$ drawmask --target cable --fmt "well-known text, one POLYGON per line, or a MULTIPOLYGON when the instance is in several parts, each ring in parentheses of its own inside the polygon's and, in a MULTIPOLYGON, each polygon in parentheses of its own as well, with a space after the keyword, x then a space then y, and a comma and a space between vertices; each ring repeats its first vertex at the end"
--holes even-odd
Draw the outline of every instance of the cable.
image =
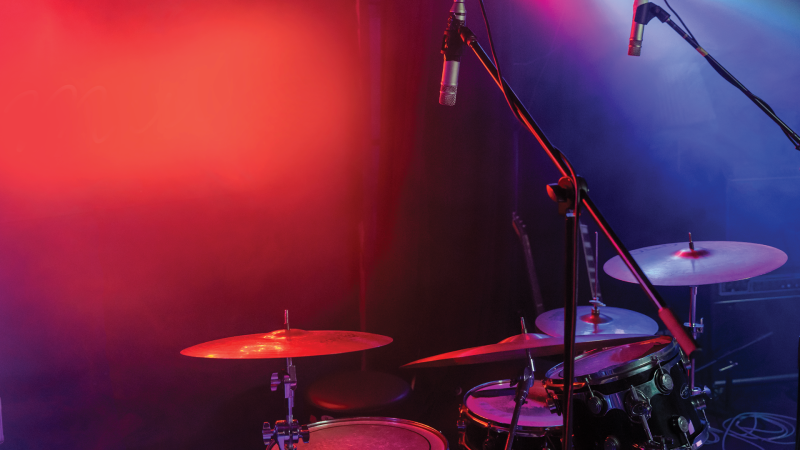
POLYGON ((683 21, 679 15, 671 6, 668 1, 669 0, 664 0, 669 9, 673 12, 678 19, 685 28, 688 33, 695 42, 697 42, 697 40, 693 34, 686 25, 683 21))
POLYGON ((509 99, 504 81, 501 72, 500 66, 498 62, 491 34, 488 18, 485 7, 484 1, 480 0, 482 15, 487 32, 487 35, 494 64, 497 70, 498 78, 500 82, 500 86, 506 101, 516 118, 524 125, 524 122, 519 111, 514 106, 509 99))
POLYGON ((710 444, 722 441, 722 450, 725 450, 726 441, 729 436, 745 442, 761 450, 765 450, 759 443, 786 445, 794 445, 796 441, 779 441, 789 438, 796 433, 796 418, 777 414, 754 412, 747 412, 725 420, 722 424, 722 430, 710 427, 709 431, 714 440, 710 440, 705 443, 710 444), (744 422, 752 419, 752 426, 747 426, 744 422))
MULTIPOLYGON (((776 117, 775 119, 779 120, 773 109, 762 99, 756 96, 746 88, 731 75, 715 60, 710 55, 706 54, 704 56, 714 69, 728 82, 739 89, 749 98, 756 103, 760 104, 776 117)), ((800 150, 800 139, 788 129, 788 126, 778 123, 780 128, 797 150, 800 150)), ((664 0, 670 11, 675 15, 686 30, 696 46, 702 48, 693 34, 677 12, 671 6, 667 0, 664 0)))

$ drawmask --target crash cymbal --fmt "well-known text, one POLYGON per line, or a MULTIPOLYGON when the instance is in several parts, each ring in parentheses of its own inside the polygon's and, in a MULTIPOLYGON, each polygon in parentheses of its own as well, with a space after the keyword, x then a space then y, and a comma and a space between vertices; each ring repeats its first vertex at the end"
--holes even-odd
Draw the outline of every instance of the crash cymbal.
MULTIPOLYGON (((626 309, 611 307, 599 307, 598 314, 593 314, 593 306, 577 306, 576 335, 625 334, 652 335, 658 331, 658 325, 653 319, 640 313, 626 309)), ((558 308, 544 313, 536 318, 536 326, 545 333, 551 336, 564 336, 564 308, 558 308)))
MULTIPOLYGON (((739 242, 719 241, 694 241, 694 250, 686 242, 660 245, 642 248, 629 252, 640 266, 653 285, 670 286, 695 286, 735 281, 764 274, 781 267, 787 260, 787 256, 783 251, 765 245, 739 242)), ((604 269, 607 274, 622 281, 637 283, 636 279, 618 255, 605 263, 604 269)))
POLYGON ((279 330, 268 333, 237 336, 215 340, 199 344, 182 350, 181 354, 194 357, 229 359, 254 359, 287 358, 336 354, 365 350, 386 345, 392 342, 392 338, 364 332, 327 330, 321 331, 309 331, 298 329, 279 330))
MULTIPOLYGON (((539 357, 553 355, 563 352, 563 337, 531 338, 519 338, 513 337, 500 343, 470 348, 446 353, 422 359, 401 366, 407 368, 441 367, 503 361, 527 358, 526 350, 529 350, 532 357, 539 357)), ((589 335, 589 336, 576 336, 576 352, 582 352, 594 349, 614 346, 653 339, 653 335, 589 335)))

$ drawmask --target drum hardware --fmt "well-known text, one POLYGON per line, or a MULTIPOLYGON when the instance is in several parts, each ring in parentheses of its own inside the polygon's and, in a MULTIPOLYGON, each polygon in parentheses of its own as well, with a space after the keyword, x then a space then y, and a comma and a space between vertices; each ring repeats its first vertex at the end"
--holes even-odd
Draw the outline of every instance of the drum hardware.
POLYGON ((670 419, 670 424, 675 432, 682 434, 685 440, 685 441, 681 443, 690 447, 691 443, 688 434, 690 429, 690 425, 688 421, 685 417, 681 416, 675 416, 670 419))
POLYGON ((604 450, 620 450, 621 448, 621 444, 619 440, 615 436, 611 435, 608 435, 604 441, 604 447, 603 445, 604 450))
MULTIPOLYGON (((627 449, 633 447, 644 449, 660 449, 694 448, 705 441, 708 430, 708 422, 704 411, 706 402, 703 391, 694 396, 689 395, 687 375, 683 365, 683 356, 672 338, 660 337, 653 340, 591 351, 577 357, 575 361, 576 378, 573 383, 576 408, 575 430, 576 448, 601 446, 605 449, 627 449), (640 430, 632 434, 619 419, 625 417, 640 430), (687 397, 683 398, 677 386, 685 386, 687 397), (620 358, 627 361, 619 363, 620 358)), ((560 365, 548 371, 545 386, 551 399, 548 403, 557 414, 557 405, 562 404, 565 391, 563 373, 560 365)))
POLYGON ((326 355, 365 350, 382 346, 392 342, 392 338, 363 332, 339 331, 309 331, 290 328, 288 310, 284 310, 284 329, 266 333, 230 337, 202 343, 182 350, 181 354, 194 357, 228 359, 263 359, 286 358, 286 369, 272 374, 270 382, 271 391, 275 392, 282 387, 286 405, 286 420, 278 420, 272 428, 268 422, 263 422, 262 437, 269 450, 276 445, 282 450, 294 450, 301 439, 308 445, 310 438, 310 430, 308 426, 299 424, 293 417, 294 395, 297 385, 296 367, 292 358, 296 357, 326 355))
POLYGON ((602 396, 595 395, 595 394, 592 390, 587 376, 586 385, 589 392, 589 396, 585 400, 586 403, 589 410, 593 415, 598 416, 605 414, 608 404, 602 396))
POLYGON ((580 320, 587 323, 596 324, 607 323, 609 318, 601 316, 599 310, 600 306, 606 306, 602 301, 599 286, 599 235, 596 231, 594 234, 594 252, 592 252, 592 245, 588 238, 588 227, 584 224, 580 222, 580 228, 581 238, 589 283, 592 294, 592 299, 588 301, 593 307, 591 313, 579 316, 580 320))
MULTIPOLYGON (((292 411, 294 404, 294 393, 297 384, 296 369, 292 362, 292 358, 287 358, 287 369, 277 373, 273 373, 271 377, 271 391, 275 393, 282 385, 287 405, 286 416, 286 420, 280 420, 275 423, 275 427, 271 428, 269 422, 264 422, 262 429, 262 436, 265 444, 268 450, 277 444, 280 450, 295 450, 294 442, 298 442, 302 438, 303 442, 308 443, 310 438, 308 427, 305 425, 300 426, 297 420, 292 418, 292 411)), ((286 313, 286 327, 288 332, 289 327, 288 322, 288 310, 286 313)))
MULTIPOLYGON (((783 251, 764 245, 738 242, 716 241, 694 242, 690 232, 687 250, 682 243, 658 245, 634 250, 630 253, 639 263, 654 285, 675 286, 690 286, 689 321, 684 323, 695 341, 704 330, 703 317, 698 322, 696 315, 698 286, 739 280, 765 274, 782 266, 789 259, 783 251)), ((635 283, 636 279, 617 255, 605 263, 604 269, 608 275, 623 281, 635 283)), ((690 360, 687 366, 689 377, 689 387, 691 394, 704 390, 695 385, 696 363, 694 355, 689 355, 690 360)))
MULTIPOLYGON (((507 439, 505 446, 505 450, 511 450, 517 430, 518 423, 522 405, 526 402, 529 392, 533 385, 534 379, 535 368, 533 359, 531 355, 530 349, 526 349, 527 363, 523 369, 521 375, 511 382, 511 386, 516 386, 516 391, 514 399, 515 403, 515 407, 512 416, 507 439)), ((520 317, 522 335, 528 335, 524 317, 520 317)))
POLYGON ((625 399, 625 409, 633 422, 642 424, 649 441, 653 441, 653 436, 649 426, 648 421, 652 414, 652 408, 649 400, 643 393, 632 386, 631 385, 625 399))
POLYGON ((548 391, 547 395, 546 404, 551 414, 556 414, 560 417, 562 414, 560 403, 557 398, 553 393, 548 391))
MULTIPOLYGON (((508 440, 512 411, 516 405, 515 400, 516 388, 509 388, 513 380, 501 380, 482 384, 473 388, 466 393, 462 404, 459 408, 459 419, 457 423, 462 448, 470 450, 501 450, 508 440), (498 392, 506 395, 485 394, 498 392)), ((541 381, 535 380, 520 414, 513 448, 534 449, 560 449, 561 419, 550 414, 545 403, 547 392, 541 381)))
MULTIPOLYGON (((310 436, 307 426, 300 426, 297 420, 293 418, 294 394, 297 385, 296 368, 293 364, 291 357, 286 357, 287 368, 271 375, 270 390, 275 393, 279 387, 283 387, 283 391, 286 402, 286 420, 277 421, 274 428, 271 428, 269 422, 264 422, 262 429, 262 438, 268 450, 277 444, 280 450, 295 450, 295 443, 299 443, 302 437, 304 443, 309 443, 310 436)), ((288 310, 284 311, 284 324, 286 335, 290 334, 290 330, 288 310)))
POLYGON ((674 387, 674 382, 672 378, 666 370, 662 367, 659 358, 653 357, 654 362, 658 365, 658 369, 655 376, 655 383, 660 392, 668 395, 674 387))

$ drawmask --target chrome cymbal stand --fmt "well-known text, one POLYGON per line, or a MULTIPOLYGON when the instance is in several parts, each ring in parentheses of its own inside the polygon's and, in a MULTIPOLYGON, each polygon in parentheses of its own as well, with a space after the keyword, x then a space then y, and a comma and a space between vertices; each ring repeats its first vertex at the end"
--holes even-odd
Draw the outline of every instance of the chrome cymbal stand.
MULTIPOLYGON (((698 286, 696 286, 691 286, 690 303, 689 322, 684 323, 684 326, 689 328, 693 339, 696 340, 703 331, 704 326, 702 317, 698 323, 697 320, 696 313, 698 286)), ((690 386, 691 392, 694 393, 695 389, 695 382, 696 362, 694 357, 691 357, 689 370, 690 386)), ((695 250, 691 233, 689 233, 689 247, 692 252, 695 250)))
MULTIPOLYGON (((530 349, 526 349, 526 353, 527 359, 526 364, 520 376, 512 381, 512 385, 516 382, 516 391, 514 399, 515 405, 504 450, 511 450, 513 445, 517 429, 517 427, 522 405, 526 403, 529 392, 534 382, 534 373, 535 371, 534 362, 531 356, 530 349)), ((524 319, 521 316, 521 326, 523 335, 527 334, 527 330, 524 319)))
MULTIPOLYGON (((286 401, 286 420, 277 421, 274 428, 271 428, 269 422, 264 422, 262 430, 262 436, 265 444, 269 450, 277 444, 280 450, 296 450, 295 443, 299 443, 299 439, 302 438, 304 443, 309 443, 310 435, 307 425, 300 426, 297 420, 293 418, 292 411, 294 404, 294 393, 297 383, 296 372, 296 368, 293 364, 291 357, 286 359, 287 369, 272 374, 271 379, 271 391, 276 392, 279 386, 283 386, 284 394, 286 401)), ((288 313, 285 309, 285 328, 287 332, 287 337, 290 330, 288 313)))

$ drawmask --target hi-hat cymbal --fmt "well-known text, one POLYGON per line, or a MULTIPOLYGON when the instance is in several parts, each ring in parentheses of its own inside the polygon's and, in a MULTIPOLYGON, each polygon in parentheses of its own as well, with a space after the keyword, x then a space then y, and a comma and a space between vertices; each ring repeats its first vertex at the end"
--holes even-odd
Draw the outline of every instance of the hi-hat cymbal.
MULTIPOLYGON (((611 307, 599 307, 599 314, 593 314, 593 306, 577 306, 576 335, 627 334, 650 335, 655 334, 658 330, 658 325, 653 319, 640 313, 626 309, 611 307)), ((536 318, 536 326, 546 334, 552 336, 564 336, 564 308, 558 308, 544 313, 536 318)))
MULTIPOLYGON (((735 281, 764 274, 781 267, 789 259, 784 252, 775 248, 759 244, 723 241, 694 241, 694 249, 690 249, 688 243, 674 243, 641 248, 630 252, 653 285, 672 286, 695 286, 735 281)), ((618 255, 605 263, 604 269, 607 274, 620 280, 633 283, 637 282, 634 276, 618 255)))
MULTIPOLYGON (((526 350, 529 350, 532 357, 537 357, 553 355, 563 352, 564 345, 562 337, 531 338, 527 335, 519 335, 520 337, 514 336, 498 343, 454 351, 422 359, 403 365, 404 368, 441 367, 493 362, 527 358, 526 350)), ((594 349, 614 346, 653 339, 654 335, 592 335, 576 337, 576 352, 583 352, 594 349)))
POLYGON ((280 330, 267 333, 236 336, 206 342, 182 350, 181 354, 194 357, 229 359, 255 359, 288 358, 336 354, 365 350, 386 345, 392 342, 392 338, 364 332, 327 330, 317 331, 309 331, 298 329, 280 330))

